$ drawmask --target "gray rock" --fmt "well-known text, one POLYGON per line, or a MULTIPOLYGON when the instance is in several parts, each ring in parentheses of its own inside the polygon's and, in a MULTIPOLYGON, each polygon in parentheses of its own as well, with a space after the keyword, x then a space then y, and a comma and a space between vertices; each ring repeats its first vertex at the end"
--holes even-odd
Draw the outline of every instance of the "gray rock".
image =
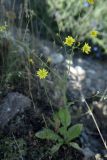
MULTIPOLYGON (((104 101, 93 101, 92 105, 93 103, 93 107, 95 114, 95 115, 98 121, 98 124, 100 128, 101 129, 103 130, 104 128, 106 132, 107 124, 107 100, 102 100, 104 101)), ((106 138, 107 140, 107 135, 106 138)))
POLYGON ((82 160, 96 160, 94 158, 95 154, 87 147, 87 148, 82 149, 82 152, 84 156, 84 159, 82 160))
MULTIPOLYGON (((90 97, 97 93, 98 90, 100 92, 98 93, 103 93, 107 86, 107 65, 106 63, 102 63, 98 61, 92 59, 88 60, 87 59, 75 58, 71 64, 69 65, 67 59, 66 65, 67 69, 69 74, 68 73, 69 79, 68 86, 69 90, 71 88, 72 92, 74 89, 74 95, 79 95, 76 93, 79 93, 81 88, 83 93, 86 97, 90 96, 90 97), (79 88, 78 86, 77 84, 79 84, 79 88)), ((73 96, 76 98, 79 98, 75 96, 73 96)))
MULTIPOLYGON (((94 96, 95 95, 99 94, 99 96, 103 96, 103 99, 102 101, 95 102, 94 101, 92 106, 93 108, 94 114, 97 120, 100 127, 105 130, 107 127, 107 103, 105 89, 106 91, 107 85, 107 63, 105 62, 98 61, 94 59, 90 59, 74 58, 72 62, 70 60, 69 64, 67 59, 66 65, 68 73, 68 95, 69 99, 74 100, 81 100, 80 91, 84 95, 86 99, 90 97, 90 98, 94 96), (103 95, 105 93, 104 97, 103 95)), ((89 118, 86 122, 86 118, 84 122, 91 125, 90 127, 94 129, 96 128, 94 124, 95 123, 87 123, 89 122, 89 118)), ((93 117, 90 117, 90 121, 92 118, 93 117)), ((89 128, 89 125, 88 126, 89 128)))
POLYGON ((59 52, 59 48, 61 47, 57 46, 51 42, 46 40, 42 40, 37 38, 35 38, 35 44, 34 48, 40 57, 43 56, 47 59, 49 58, 50 59, 52 64, 59 64, 63 62, 64 60, 64 56, 59 52))
POLYGON ((63 55, 56 53, 54 55, 53 53, 50 57, 52 61, 52 64, 59 64, 63 62, 64 60, 64 59, 63 55))
POLYGON ((8 93, 7 97, 4 98, 0 106, 0 128, 2 128, 12 119, 19 113, 23 113, 25 109, 31 106, 31 102, 29 98, 19 93, 15 92, 16 93, 12 92, 14 93, 8 93))

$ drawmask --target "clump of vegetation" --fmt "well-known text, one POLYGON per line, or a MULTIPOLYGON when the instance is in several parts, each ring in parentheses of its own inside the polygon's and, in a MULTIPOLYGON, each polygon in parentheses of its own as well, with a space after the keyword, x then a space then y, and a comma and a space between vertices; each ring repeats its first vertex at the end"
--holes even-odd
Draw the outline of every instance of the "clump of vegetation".
POLYGON ((83 126, 82 124, 78 124, 71 126, 71 115, 67 107, 63 107, 65 108, 60 108, 58 112, 54 114, 51 121, 51 126, 52 124, 53 129, 48 128, 48 127, 36 133, 36 137, 41 138, 39 139, 44 139, 53 141, 55 144, 51 149, 52 153, 53 153, 57 152, 60 148, 60 147, 64 145, 71 146, 79 150, 81 150, 78 144, 74 142, 73 141, 80 136, 80 135, 82 131, 83 126))
POLYGON ((27 149, 26 146, 26 141, 25 143, 24 139, 20 139, 22 138, 15 140, 14 139, 5 137, 5 139, 4 137, 1 141, 0 139, 0 158, 3 160, 7 160, 5 159, 10 160, 18 160, 23 158, 26 154, 27 149))
MULTIPOLYGON (((94 45, 95 44, 96 44, 103 48, 105 51, 105 53, 107 53, 106 37, 107 27, 106 18, 107 20, 106 13, 106 8, 107 2, 104 0, 100 1, 96 1, 90 2, 87 0, 78 0, 80 1, 71 0, 67 1, 63 0, 56 0, 58 1, 50 0, 43 1, 39 2, 38 0, 37 1, 33 1, 31 6, 34 11, 35 9, 36 15, 36 17, 34 18, 38 23, 38 31, 40 27, 40 25, 44 34, 50 35, 55 38, 56 33, 59 33, 59 31, 62 33, 68 33, 72 32, 72 34, 74 37, 78 37, 79 40, 91 39, 94 45), (92 29, 95 29, 100 32, 100 35, 96 38, 93 39, 89 34, 92 29), (41 7, 42 5, 44 9, 42 11, 41 7), (40 3, 40 5, 37 4, 40 3), (44 15, 43 13, 44 11, 44 15)), ((43 32, 40 31, 41 35, 43 32)))
MULTIPOLYGON (((54 41, 53 45, 60 44, 59 50, 64 48, 63 57, 66 59, 72 61, 72 57, 75 52, 79 53, 81 52, 88 55, 92 53, 94 44, 98 45, 105 50, 107 54, 106 34, 107 30, 107 23, 106 8, 107 2, 104 0, 100 1, 90 0, 68 0, 70 1, 62 0, 24 0, 18 4, 18 10, 14 8, 17 4, 15 1, 10 0, 10 3, 6 6, 10 5, 12 11, 8 10, 8 8, 6 13, 3 5, 4 10, 2 19, 0 25, 0 87, 4 91, 9 89, 13 91, 20 91, 30 97, 32 101, 32 107, 35 114, 39 113, 36 118, 31 115, 29 116, 33 119, 29 126, 25 136, 28 140, 29 146, 27 146, 25 141, 21 138, 17 138, 12 134, 13 139, 8 138, 3 135, 3 139, 0 140, 0 157, 4 160, 16 160, 23 159, 26 155, 31 158, 31 156, 35 159, 39 154, 40 159, 49 157, 51 152, 51 159, 53 159, 59 152, 70 148, 82 151, 81 147, 79 145, 79 139, 83 130, 83 125, 76 122, 72 122, 72 116, 69 110, 67 95, 67 84, 69 77, 71 63, 69 63, 67 67, 64 62, 60 70, 60 65, 52 64, 52 59, 43 55, 41 47, 43 45, 39 45, 40 49, 34 44, 41 43, 40 37, 54 41), (42 122, 35 122, 35 119, 39 118, 42 116, 46 126, 40 131, 41 126, 37 126, 42 122), (47 116, 48 122, 44 119, 44 111, 50 115, 52 115, 52 119, 47 116), (30 154, 26 152, 28 150, 31 146, 31 152, 30 154), (40 143, 45 142, 46 148, 40 143), (17 12, 20 7, 20 14, 17 12), (65 106, 59 108, 57 106, 65 106), (58 112, 54 112, 57 108, 58 112), (37 127, 35 130, 35 125, 36 123, 37 127), (51 149, 47 150, 51 145, 51 149), (34 139, 36 135, 36 139, 34 142, 34 139)), ((82 93, 80 93, 82 102, 86 105, 90 115, 95 123, 97 129, 106 149, 107 149, 106 143, 95 119, 93 114, 82 93)), ((57 53, 55 53, 56 58, 52 53, 53 59, 57 60, 57 53)), ((43 47, 46 53, 50 48, 43 47)), ((80 92, 81 88, 77 83, 80 92)), ((76 75, 73 79, 77 79, 76 75)), ((81 71, 81 68, 77 68, 81 71)))

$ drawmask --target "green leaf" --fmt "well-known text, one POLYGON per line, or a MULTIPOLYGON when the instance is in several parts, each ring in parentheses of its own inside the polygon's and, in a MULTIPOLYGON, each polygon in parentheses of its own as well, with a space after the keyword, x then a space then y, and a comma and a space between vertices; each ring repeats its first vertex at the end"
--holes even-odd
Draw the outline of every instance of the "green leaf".
POLYGON ((52 130, 47 128, 44 128, 43 130, 36 133, 36 137, 41 138, 39 139, 44 139, 56 141, 60 141, 63 139, 61 137, 52 130))
POLYGON ((70 124, 71 122, 71 116, 69 111, 67 107, 65 108, 60 108, 59 112, 58 113, 60 120, 62 125, 67 128, 70 124))
POLYGON ((67 129, 65 127, 61 127, 60 129, 59 127, 59 133, 65 138, 67 135, 67 129))
POLYGON ((59 120, 58 112, 53 114, 53 119, 54 121, 59 120))
POLYGON ((59 143, 55 145, 51 148, 51 150, 52 154, 53 154, 58 151, 63 143, 59 143))
POLYGON ((83 126, 82 124, 77 124, 73 126, 68 129, 68 135, 67 133, 68 139, 68 141, 70 141, 80 136, 81 132, 82 132, 83 126))
POLYGON ((74 142, 71 142, 70 145, 71 146, 76 149, 80 151, 82 150, 78 144, 74 142))

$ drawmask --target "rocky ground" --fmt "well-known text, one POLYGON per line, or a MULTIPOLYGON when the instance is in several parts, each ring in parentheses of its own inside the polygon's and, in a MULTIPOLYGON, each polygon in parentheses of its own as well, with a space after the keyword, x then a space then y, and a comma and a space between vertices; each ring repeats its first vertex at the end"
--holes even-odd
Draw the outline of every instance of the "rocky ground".
MULTIPOLYGON (((65 58, 63 51, 59 50, 59 47, 55 47, 49 42, 39 39, 35 39, 36 45, 34 49, 38 55, 46 60, 49 58, 51 59, 51 65, 50 67, 54 68, 54 72, 63 75, 63 71, 67 71, 67 89, 66 93, 68 101, 73 103, 70 108, 74 123, 77 122, 82 122, 84 125, 84 130, 80 138, 79 142, 82 149, 82 153, 75 151, 69 150, 62 148, 58 155, 56 155, 53 159, 57 160, 58 159, 64 160, 67 154, 62 154, 67 152, 68 156, 68 160, 73 160, 74 156, 82 160, 92 160, 92 158, 98 160, 103 160, 107 159, 107 152, 104 147, 95 125, 92 119, 92 117, 88 112, 86 105, 82 99, 81 94, 84 95, 86 100, 94 114, 105 140, 107 140, 107 134, 106 136, 107 128, 107 102, 106 98, 107 76, 107 60, 103 61, 95 59, 94 60, 92 56, 88 57, 74 57, 71 59, 65 58)), ((1 91, 0 112, 0 135, 1 139, 0 141, 1 145, 0 152, 1 157, 9 155, 8 152, 15 151, 13 158, 9 159, 14 160, 17 154, 18 160, 22 158, 18 157, 20 154, 26 160, 32 160, 36 159, 45 160, 53 158, 49 156, 48 147, 50 144, 36 140, 34 134, 40 129, 44 126, 43 119, 41 115, 43 113, 49 116, 51 115, 51 108, 49 103, 46 98, 46 94, 44 94, 43 85, 45 84, 38 82, 33 82, 32 92, 34 99, 35 105, 33 105, 31 97, 26 94, 28 93, 23 91, 23 86, 19 94, 18 85, 15 90, 10 90, 3 95, 2 96, 3 90, 1 91), (36 89, 38 85, 40 90, 36 89), (15 150, 13 146, 17 146, 15 150), (44 150, 43 145, 46 146, 44 150), (21 153, 19 152, 21 147, 21 153)), ((62 97, 62 88, 59 87, 59 83, 57 79, 54 80, 54 77, 50 74, 45 85, 47 86, 47 92, 51 101, 52 105, 55 109, 59 106, 63 105, 62 97)), ((25 54, 23 48, 19 47, 18 53, 25 54)))
MULTIPOLYGON (((86 106, 85 106, 81 100, 80 93, 81 89, 87 101, 92 108, 94 114, 97 120, 99 126, 102 132, 105 139, 107 140, 106 132, 107 126, 107 107, 106 94, 107 70, 107 64, 96 60, 90 59, 74 58, 69 68, 69 63, 71 63, 71 61, 66 60, 66 65, 69 69, 68 80, 68 99, 71 100, 79 100, 81 103, 81 105, 78 104, 78 102, 74 103, 75 104, 71 107, 72 113, 77 113, 80 107, 81 107, 81 113, 79 116, 78 120, 84 123, 85 129, 80 138, 81 144, 83 151, 84 156, 85 156, 84 160, 88 160, 88 158, 97 157, 97 160, 101 160, 106 159, 107 155, 107 153, 103 146, 102 142, 96 128, 91 116, 88 114, 86 114, 87 110, 86 106), (104 98, 100 95, 104 94, 104 98), (83 116, 80 115, 83 114, 83 116)), ((23 136, 27 138, 30 144, 29 145, 33 144, 35 146, 37 142, 36 143, 34 139, 32 140, 35 131, 36 132, 43 125, 41 119, 37 119, 38 115, 37 116, 38 112, 34 112, 34 111, 35 110, 31 109, 31 104, 30 99, 23 95, 18 93, 12 92, 14 93, 8 93, 8 95, 1 101, 0 110, 0 127, 5 134, 10 133, 8 134, 14 133, 17 137, 23 136)))
MULTIPOLYGON (((67 89, 66 94, 68 102, 72 102, 70 109, 73 119, 73 123, 80 122, 84 123, 84 129, 80 138, 77 140, 80 145, 82 149, 81 153, 71 148, 69 149, 64 146, 60 150, 56 155, 52 157, 49 152, 49 148, 52 145, 48 142, 42 141, 35 138, 35 133, 39 130, 45 125, 43 120, 42 113, 46 117, 51 116, 51 109, 50 104, 47 99, 45 92, 43 88, 44 83, 36 81, 32 81, 33 84, 31 90, 35 104, 35 106, 33 102, 31 97, 28 93, 28 86, 24 86, 23 82, 20 84, 16 83, 13 90, 12 88, 5 91, 4 86, 1 86, 0 91, 0 159, 3 160, 70 160, 107 160, 107 151, 104 146, 94 123, 92 117, 89 113, 86 105, 83 100, 81 96, 82 94, 84 96, 92 111, 97 121, 97 122, 105 141, 107 141, 107 56, 104 60, 93 58, 93 56, 82 56, 78 57, 75 56, 71 59, 67 58, 63 49, 48 41, 33 37, 28 30, 24 39, 26 41, 26 45, 22 43, 17 43, 17 39, 21 39, 26 31, 21 31, 16 28, 18 27, 11 27, 8 36, 9 40, 4 39, 6 46, 2 45, 2 50, 0 47, 0 54, 4 48, 9 46, 11 42, 17 51, 19 55, 23 57, 27 54, 26 49, 28 45, 32 46, 32 52, 46 61, 51 59, 50 67, 54 68, 54 73, 58 73, 62 76, 64 71, 67 71, 67 89)), ((46 81, 47 91, 50 100, 52 105, 55 109, 62 105, 63 105, 63 99, 62 90, 64 89, 59 87, 60 81, 50 74, 46 81)), ((23 2, 20 0, 16 2, 14 7, 14 12, 11 12, 13 1, 5 0, 0 2, 5 4, 0 6, 0 18, 7 17, 11 19, 11 15, 15 20, 15 17, 19 17, 19 22, 21 19, 19 10, 24 6, 19 4, 23 2)), ((0 79, 1 77, 2 68, 1 61, 1 53, 0 55, 0 79)), ((101 51, 96 50, 97 56, 101 56, 101 51)), ((8 50, 5 50, 6 54, 6 58, 8 50)))

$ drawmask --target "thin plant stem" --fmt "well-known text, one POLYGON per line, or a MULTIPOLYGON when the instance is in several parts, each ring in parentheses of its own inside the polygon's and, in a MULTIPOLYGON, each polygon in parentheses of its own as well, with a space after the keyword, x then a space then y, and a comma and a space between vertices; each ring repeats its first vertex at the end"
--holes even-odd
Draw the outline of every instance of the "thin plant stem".
POLYGON ((52 106, 52 104, 47 92, 45 85, 44 84, 45 93, 47 97, 51 107, 52 112, 54 115, 54 110, 52 106))
POLYGON ((100 102, 103 100, 107 92, 107 88, 106 88, 100 100, 100 102))
POLYGON ((103 143, 106 150, 107 150, 107 146, 106 141, 105 141, 100 129, 94 115, 90 108, 90 107, 87 102, 83 94, 81 92, 82 102, 84 102, 89 111, 90 115, 91 115, 97 129, 103 143))

